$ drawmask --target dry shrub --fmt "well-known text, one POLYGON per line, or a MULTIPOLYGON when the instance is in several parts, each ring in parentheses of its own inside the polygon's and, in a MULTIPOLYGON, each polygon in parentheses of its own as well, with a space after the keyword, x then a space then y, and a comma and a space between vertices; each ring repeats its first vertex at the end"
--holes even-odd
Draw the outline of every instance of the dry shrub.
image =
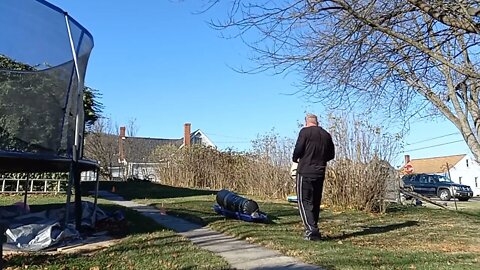
POLYGON ((180 149, 173 146, 163 146, 157 149, 154 155, 158 163, 157 174, 162 183, 175 186, 217 189, 225 188, 240 193, 259 196, 266 198, 284 198, 293 192, 293 182, 289 175, 289 164, 292 142, 281 138, 272 131, 269 135, 260 136, 253 142, 254 150, 250 152, 238 152, 231 150, 221 152, 215 149, 199 145, 194 145, 180 149))
MULTIPOLYGON (((225 188, 240 193, 259 196, 266 198, 284 198, 289 194, 294 193, 294 182, 289 175, 289 171, 294 141, 286 138, 281 138, 273 131, 257 138, 252 143, 252 152, 237 152, 230 150, 222 152, 212 148, 196 145, 179 149, 174 146, 166 146, 156 149, 154 156, 159 164, 157 171, 157 176, 163 184, 175 186, 217 189, 225 188)), ((383 211, 387 185, 390 180, 395 178, 395 170, 389 163, 397 152, 399 137, 382 134, 379 128, 371 126, 363 121, 331 116, 328 126, 336 147, 336 159, 329 163, 324 190, 324 203, 336 208, 345 209, 354 209, 368 211, 383 211)))
POLYGON ((391 135, 382 133, 380 128, 369 125, 367 121, 362 121, 346 117, 337 117, 331 116, 329 119, 329 130, 335 143, 336 149, 336 159, 329 164, 327 173, 324 191, 324 201, 329 205, 342 209, 353 209, 362 210, 370 212, 385 211, 385 201, 388 185, 396 180, 397 176, 396 170, 389 163, 395 156, 399 148, 400 135, 391 135))

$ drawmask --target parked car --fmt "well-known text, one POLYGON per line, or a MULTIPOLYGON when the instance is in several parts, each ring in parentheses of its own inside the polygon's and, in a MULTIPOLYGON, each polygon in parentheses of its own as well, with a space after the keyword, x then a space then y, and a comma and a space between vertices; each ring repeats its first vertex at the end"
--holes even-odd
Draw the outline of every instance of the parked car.
POLYGON ((454 197, 461 201, 467 201, 473 197, 473 192, 470 186, 466 185, 457 184, 452 181, 447 177, 441 175, 431 174, 410 174, 402 177, 404 184, 404 189, 409 189, 417 193, 427 196, 437 196, 443 201, 447 201, 454 197))

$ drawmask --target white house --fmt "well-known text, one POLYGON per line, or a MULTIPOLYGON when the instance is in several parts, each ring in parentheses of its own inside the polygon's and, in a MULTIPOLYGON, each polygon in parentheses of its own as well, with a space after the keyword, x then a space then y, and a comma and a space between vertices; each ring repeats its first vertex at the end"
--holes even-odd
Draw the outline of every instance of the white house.
POLYGON ((461 154, 459 155, 446 156, 417 159, 410 159, 409 155, 405 155, 405 164, 410 164, 413 169, 413 173, 424 173, 439 174, 449 176, 453 182, 470 186, 472 188, 474 196, 480 196, 480 165, 473 157, 466 154, 461 154))
MULTIPOLYGON (((131 136, 126 136, 126 128, 120 126, 119 135, 106 135, 110 142, 108 152, 111 156, 110 163, 108 166, 109 172, 113 179, 126 179, 131 178, 142 179, 159 180, 156 175, 157 160, 152 157, 153 152, 160 146, 169 145, 174 147, 181 148, 187 145, 192 145, 199 144, 210 147, 216 148, 215 144, 199 129, 191 132, 191 123, 184 123, 184 134, 183 138, 175 139, 155 138, 151 138, 131 136)), ((94 180, 95 175, 92 173, 83 173, 82 180, 94 180)))
POLYGON ((184 137, 179 139, 150 138, 138 137, 132 137, 126 136, 126 131, 125 127, 120 127, 118 150, 118 163, 111 167, 112 177, 125 179, 126 178, 132 178, 157 180, 155 168, 158 164, 156 160, 152 160, 152 154, 160 145, 172 145, 176 147, 181 148, 187 145, 201 144, 205 146, 216 148, 215 144, 199 129, 198 129, 191 133, 191 123, 184 123, 184 137))

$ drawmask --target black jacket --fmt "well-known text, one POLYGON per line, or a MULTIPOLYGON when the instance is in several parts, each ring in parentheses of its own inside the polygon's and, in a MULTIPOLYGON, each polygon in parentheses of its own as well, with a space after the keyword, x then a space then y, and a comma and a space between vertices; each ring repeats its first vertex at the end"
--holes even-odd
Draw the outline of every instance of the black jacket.
POLYGON ((305 176, 314 177, 324 175, 325 171, 326 163, 334 158, 335 154, 334 145, 330 134, 322 128, 317 126, 303 127, 299 134, 292 157, 293 162, 299 162, 297 170, 298 173, 305 176))

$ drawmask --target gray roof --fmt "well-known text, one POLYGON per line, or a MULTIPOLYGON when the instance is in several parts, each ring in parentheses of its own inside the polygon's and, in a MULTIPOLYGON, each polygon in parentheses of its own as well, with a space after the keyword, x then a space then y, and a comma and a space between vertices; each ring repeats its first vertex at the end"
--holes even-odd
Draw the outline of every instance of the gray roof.
MULTIPOLYGON (((183 145, 183 137, 178 139, 151 138, 145 137, 127 137, 123 140, 124 146, 124 152, 125 158, 128 163, 153 163, 158 162, 152 158, 152 154, 158 147, 166 145, 172 145, 179 148, 183 145)), ((119 156, 119 139, 118 135, 110 134, 98 133, 96 134, 86 134, 85 143, 86 156, 90 158, 99 160, 104 159, 101 163, 110 164, 114 166, 118 166, 119 156)), ((191 133, 192 138, 201 130, 198 129, 191 133)))
MULTIPOLYGON (((101 161, 102 164, 111 164, 114 166, 119 166, 119 136, 112 134, 97 133, 95 134, 86 134, 85 139, 85 156, 89 158, 101 161)), ((152 152, 158 147, 162 145, 173 145, 179 148, 183 143, 183 139, 167 139, 155 138, 133 137, 125 137, 124 144, 124 153, 127 162, 140 163, 145 163, 156 162, 152 160, 152 152)))
POLYGON ((183 144, 183 139, 169 139, 155 138, 133 137, 125 137, 124 143, 125 149, 125 157, 128 162, 138 163, 149 162, 156 162, 152 160, 152 152, 160 146, 167 145, 173 145, 179 147, 183 144))

